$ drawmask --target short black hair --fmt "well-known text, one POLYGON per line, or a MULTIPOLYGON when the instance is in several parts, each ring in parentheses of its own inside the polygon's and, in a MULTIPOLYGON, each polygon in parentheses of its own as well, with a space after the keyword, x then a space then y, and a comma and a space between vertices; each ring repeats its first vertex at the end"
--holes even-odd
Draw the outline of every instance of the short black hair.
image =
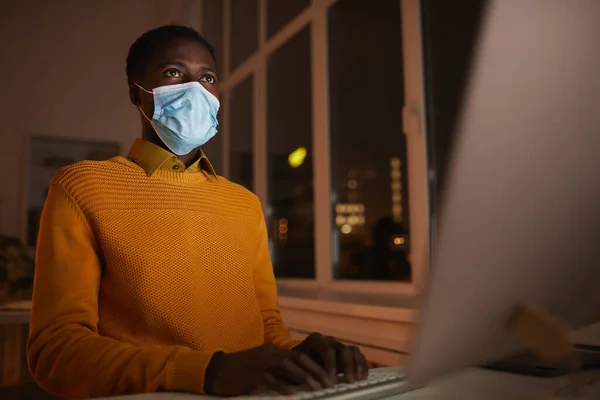
POLYGON ((158 48, 162 45, 176 39, 184 38, 188 38, 196 40, 207 48, 216 64, 215 51, 211 44, 199 33, 195 30, 188 27, 176 25, 167 25, 150 30, 141 35, 131 46, 126 61, 126 71, 128 84, 132 84, 134 79, 144 75, 148 64, 154 56, 158 48))

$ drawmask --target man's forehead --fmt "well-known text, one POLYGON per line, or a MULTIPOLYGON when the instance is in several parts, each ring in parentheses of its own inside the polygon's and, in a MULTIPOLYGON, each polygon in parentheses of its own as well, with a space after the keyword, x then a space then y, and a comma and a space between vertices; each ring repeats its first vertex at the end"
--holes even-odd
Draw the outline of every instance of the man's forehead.
POLYGON ((184 61, 196 62, 201 61, 213 64, 212 56, 206 46, 196 40, 188 38, 182 38, 180 39, 175 39, 158 45, 154 55, 153 60, 158 64, 163 64, 173 61, 186 62, 184 61))

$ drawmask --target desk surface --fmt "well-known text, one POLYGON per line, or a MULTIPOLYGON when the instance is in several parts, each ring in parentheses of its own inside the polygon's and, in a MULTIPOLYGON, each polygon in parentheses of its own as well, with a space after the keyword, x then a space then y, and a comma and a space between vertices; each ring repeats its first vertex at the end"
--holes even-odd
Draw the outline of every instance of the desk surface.
POLYGON ((25 300, 23 301, 18 301, 0 305, 0 326, 3 325, 28 324, 30 319, 31 304, 31 300, 25 300))
POLYGON ((8 311, 0 310, 0 326, 5 325, 15 325, 28 324, 30 320, 30 311, 8 311))
MULTIPOLYGON (((424 388, 401 394, 388 398, 387 400, 494 400, 521 399, 558 399, 563 398, 554 396, 558 389, 565 387, 570 381, 568 377, 550 378, 541 378, 518 375, 482 369, 474 368, 466 370, 451 377, 444 378, 432 383, 424 388)), ((191 400, 210 399, 210 397, 189 394, 171 393, 155 393, 98 399, 99 400, 191 400)), ((600 371, 584 371, 582 376, 586 382, 596 380, 593 385, 586 387, 585 396, 576 399, 585 400, 600 399, 600 371)), ((397 370, 397 368, 385 368, 381 370, 397 370)))
MULTIPOLYGON (((401 394, 390 398, 396 400, 437 400, 448 399, 457 400, 461 399, 468 400, 544 399, 560 398, 552 395, 557 389, 565 386, 569 381, 567 377, 555 378, 538 378, 473 368, 452 376, 433 382, 425 388, 401 394)), ((11 310, 3 310, 0 306, 0 325, 27 324, 29 320, 29 311, 30 303, 19 302, 3 306, 11 310)), ((192 400, 208 399, 208 397, 188 394, 174 393, 156 393, 128 396, 112 397, 111 400, 192 400)), ((574 333, 572 339, 575 343, 579 343, 598 346, 600 338, 600 322, 574 333)), ((583 372, 584 376, 589 375, 589 380, 595 380, 595 384, 586 390, 586 396, 578 399, 600 399, 600 370, 583 372)), ((396 368, 386 368, 385 370, 393 370, 396 368)))

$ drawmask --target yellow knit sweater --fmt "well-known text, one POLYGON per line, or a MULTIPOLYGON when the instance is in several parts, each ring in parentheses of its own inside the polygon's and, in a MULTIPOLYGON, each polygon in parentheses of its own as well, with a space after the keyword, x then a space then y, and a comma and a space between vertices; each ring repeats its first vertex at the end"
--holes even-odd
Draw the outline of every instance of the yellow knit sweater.
POLYGON ((42 216, 36 264, 33 305, 28 346, 28 362, 35 380, 47 391, 66 398, 81 398, 165 390, 203 393, 205 369, 216 350, 231 352, 269 343, 288 349, 295 345, 280 317, 275 283, 268 251, 266 228, 258 199, 240 186, 205 173, 181 173, 160 169, 149 176, 141 167, 125 158, 118 157, 102 162, 85 161, 62 169, 52 182, 42 216))

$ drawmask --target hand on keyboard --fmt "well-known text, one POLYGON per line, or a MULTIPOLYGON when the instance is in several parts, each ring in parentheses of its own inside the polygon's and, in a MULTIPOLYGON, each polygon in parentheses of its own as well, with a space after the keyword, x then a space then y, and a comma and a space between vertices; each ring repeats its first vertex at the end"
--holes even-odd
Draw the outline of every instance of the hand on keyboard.
POLYGON ((326 388, 319 390, 309 390, 305 387, 296 387, 293 395, 284 397, 274 392, 263 392, 259 391, 250 396, 241 396, 233 398, 232 400, 370 400, 382 398, 386 398, 395 394, 400 393, 410 388, 401 374, 397 371, 383 371, 371 370, 366 380, 350 383, 344 383, 344 377, 340 376, 339 383, 332 388, 326 388))
POLYGON ((264 345, 255 348, 234 353, 219 353, 214 355, 207 372, 205 387, 208 394, 220 396, 233 396, 246 394, 260 386, 282 394, 293 394, 295 385, 303 385, 312 390, 318 390, 332 387, 334 383, 331 378, 321 366, 304 353, 297 351, 284 350, 272 345, 264 345))
POLYGON ((294 350, 305 354, 321 365, 329 375, 331 380, 336 384, 336 378, 338 374, 343 374, 344 378, 347 383, 352 383, 366 379, 368 375, 368 368, 366 358, 357 347, 351 346, 347 346, 331 337, 322 335, 318 333, 314 333, 309 336, 298 346, 294 350))

